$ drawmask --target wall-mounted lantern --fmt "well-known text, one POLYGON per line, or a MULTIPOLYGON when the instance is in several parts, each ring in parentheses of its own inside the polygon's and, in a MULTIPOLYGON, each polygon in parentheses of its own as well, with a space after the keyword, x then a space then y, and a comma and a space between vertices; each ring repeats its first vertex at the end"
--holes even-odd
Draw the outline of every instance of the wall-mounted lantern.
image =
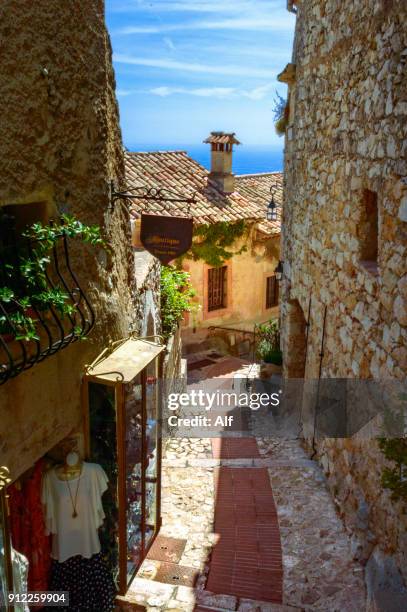
POLYGON ((267 211, 267 220, 270 221, 278 221, 277 208, 274 198, 274 187, 271 187, 270 192, 272 195, 271 200, 268 206, 267 211))
POLYGON ((284 262, 280 260, 274 272, 277 280, 280 281, 282 280, 284 272, 284 262))

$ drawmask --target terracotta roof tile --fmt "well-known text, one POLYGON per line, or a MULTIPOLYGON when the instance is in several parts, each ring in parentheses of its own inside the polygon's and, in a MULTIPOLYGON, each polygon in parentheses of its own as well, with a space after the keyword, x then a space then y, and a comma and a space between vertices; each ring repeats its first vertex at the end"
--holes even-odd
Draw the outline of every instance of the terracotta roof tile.
POLYGON ((203 143, 218 144, 237 144, 237 145, 241 144, 236 138, 234 133, 212 132, 209 137, 204 140, 203 143))
MULTIPOLYGON (((282 173, 271 173, 236 176, 236 188, 234 193, 226 195, 220 192, 208 179, 209 172, 197 162, 188 156, 185 151, 159 151, 157 152, 125 152, 127 190, 131 191, 138 187, 164 189, 170 197, 190 198, 195 194, 195 202, 190 205, 189 213, 197 224, 212 223, 223 221, 251 220, 259 222, 257 226, 258 230, 267 235, 280 233, 280 221, 274 222, 267 221, 266 216, 267 207, 270 200, 270 186, 275 187, 275 202, 281 209, 283 181, 282 173)), ((187 212, 187 203, 172 203, 149 200, 134 201, 133 216, 137 217, 142 211, 171 216, 184 216, 187 212)))

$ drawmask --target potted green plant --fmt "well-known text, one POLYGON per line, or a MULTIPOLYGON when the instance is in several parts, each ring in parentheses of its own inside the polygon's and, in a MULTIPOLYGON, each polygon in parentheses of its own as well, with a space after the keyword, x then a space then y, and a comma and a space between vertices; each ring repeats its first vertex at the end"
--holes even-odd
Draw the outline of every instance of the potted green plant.
POLYGON ((257 355, 261 361, 260 370, 261 377, 266 378, 270 377, 273 374, 281 374, 282 370, 283 357, 280 347, 280 336, 278 322, 276 321, 271 321, 258 327, 257 332, 259 339, 257 347, 257 355))

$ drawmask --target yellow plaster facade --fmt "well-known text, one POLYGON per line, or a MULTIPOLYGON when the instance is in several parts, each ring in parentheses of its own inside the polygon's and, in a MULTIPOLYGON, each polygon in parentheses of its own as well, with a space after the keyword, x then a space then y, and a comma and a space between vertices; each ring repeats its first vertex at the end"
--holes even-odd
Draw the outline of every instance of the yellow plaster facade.
MULTIPOLYGON (((196 335, 204 336, 208 328, 213 326, 228 327, 249 331, 253 330, 255 324, 278 318, 279 314, 279 307, 266 308, 267 278, 273 276, 279 260, 279 246, 280 238, 278 234, 270 237, 265 241, 260 242, 256 240, 254 229, 249 237, 245 242, 248 249, 244 252, 234 256, 226 263, 227 269, 227 287, 225 308, 212 311, 208 311, 208 271, 210 267, 205 262, 188 260, 184 263, 184 269, 189 272, 192 284, 197 294, 195 299, 200 308, 185 318, 183 330, 183 339, 185 343, 193 342, 196 335)), ((244 242, 238 242, 234 248, 237 252, 244 242)))

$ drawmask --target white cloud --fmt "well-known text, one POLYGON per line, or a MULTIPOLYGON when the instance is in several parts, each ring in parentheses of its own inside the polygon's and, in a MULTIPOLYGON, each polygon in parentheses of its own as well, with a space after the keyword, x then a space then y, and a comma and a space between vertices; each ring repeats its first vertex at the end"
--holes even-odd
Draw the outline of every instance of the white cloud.
POLYGON ((122 89, 118 88, 116 91, 116 95, 119 97, 125 97, 133 94, 137 92, 133 90, 122 89))
POLYGON ((248 98, 256 101, 261 100, 267 97, 271 90, 275 88, 276 84, 275 83, 271 84, 271 83, 266 85, 260 86, 251 90, 242 92, 242 95, 248 98))
POLYGON ((163 86, 154 88, 149 90, 148 93, 162 97, 167 97, 173 95, 189 95, 199 97, 210 97, 222 99, 230 98, 243 97, 248 98, 254 101, 258 101, 264 99, 276 86, 273 82, 250 90, 240 90, 236 88, 209 87, 189 89, 184 87, 173 87, 163 86))
POLYGON ((237 91, 233 88, 228 88, 214 87, 189 89, 182 87, 172 87, 162 86, 149 90, 149 93, 162 97, 165 97, 176 94, 183 94, 201 97, 205 97, 226 98, 231 96, 237 91))
POLYGON ((160 69, 209 74, 214 74, 234 76, 242 76, 258 78, 275 78, 278 70, 265 69, 261 68, 253 68, 249 66, 217 65, 209 65, 197 63, 192 63, 162 58, 155 59, 151 58, 142 58, 118 53, 113 56, 114 61, 119 64, 124 64, 151 67, 160 69))
POLYGON ((173 41, 170 37, 165 37, 164 36, 163 41, 168 48, 172 51, 173 51, 177 48, 176 47, 173 41))
POLYGON ((231 13, 235 15, 240 12, 252 13, 259 10, 270 11, 280 7, 280 0, 204 0, 200 1, 194 0, 185 0, 173 1, 169 0, 157 1, 153 3, 149 0, 136 0, 125 2, 118 2, 118 0, 114 0, 110 10, 117 13, 138 11, 143 10, 153 13, 173 12, 212 13, 231 13))
POLYGON ((256 17, 248 16, 217 20, 199 20, 191 22, 186 22, 163 24, 155 26, 127 26, 114 32, 115 35, 149 34, 176 31, 207 30, 265 31, 292 31, 294 23, 292 14, 287 13, 287 16, 273 16, 260 15, 256 17))

